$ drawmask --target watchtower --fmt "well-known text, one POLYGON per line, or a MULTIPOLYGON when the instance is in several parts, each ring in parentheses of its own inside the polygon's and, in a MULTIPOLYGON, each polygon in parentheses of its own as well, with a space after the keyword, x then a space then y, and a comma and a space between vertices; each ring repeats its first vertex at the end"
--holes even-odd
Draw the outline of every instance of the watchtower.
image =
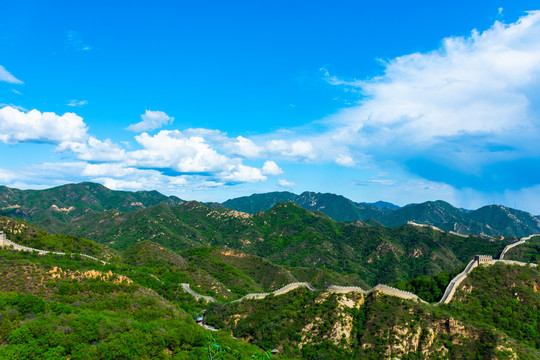
POLYGON ((2 231, 0 231, 0 247, 3 247, 8 245, 7 240, 6 234, 2 231))
POLYGON ((493 260, 492 256, 486 255, 475 255, 475 259, 479 264, 486 263, 491 263, 493 260))

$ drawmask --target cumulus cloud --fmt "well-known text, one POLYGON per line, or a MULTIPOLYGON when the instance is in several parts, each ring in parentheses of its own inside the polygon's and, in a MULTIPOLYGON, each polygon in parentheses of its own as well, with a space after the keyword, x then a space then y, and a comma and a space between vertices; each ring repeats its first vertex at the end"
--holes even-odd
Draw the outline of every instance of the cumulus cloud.
POLYGON ((262 169, 262 174, 267 175, 278 175, 283 173, 283 170, 273 161, 265 161, 265 162, 262 169))
POLYGON ((159 111, 155 111, 147 110, 141 116, 142 121, 135 124, 129 125, 126 129, 131 131, 138 132, 150 131, 172 123, 175 118, 168 116, 165 112, 159 111))
POLYGON ((135 137, 136 141, 143 146, 142 150, 133 151, 128 154, 128 164, 141 167, 162 168, 169 168, 179 172, 198 173, 222 171, 230 165, 239 162, 218 153, 203 137, 197 136, 193 136, 189 137, 177 130, 169 131, 164 130, 153 136, 143 133, 135 137))
POLYGON ((223 146, 231 153, 247 158, 258 158, 261 154, 263 152, 263 148, 256 145, 253 141, 242 136, 238 136, 237 138, 232 141, 230 141, 223 146))
POLYGON ((505 24, 498 22, 484 32, 473 31, 470 36, 445 38, 439 49, 426 53, 416 53, 395 58, 384 63, 384 73, 380 76, 361 81, 348 81, 326 74, 329 84, 351 88, 363 96, 357 105, 342 111, 329 120, 334 128, 328 135, 333 143, 347 146, 352 153, 368 154, 374 162, 389 161, 404 164, 413 172, 433 181, 444 181, 461 188, 473 182, 473 186, 484 187, 490 182, 496 187, 514 186, 518 187, 540 182, 540 163, 532 161, 540 155, 537 140, 540 135, 540 19, 540 12, 535 11, 528 14, 515 23, 505 24), (521 161, 533 176, 509 176, 516 161, 521 161))
POLYGON ((102 141, 92 136, 90 136, 86 142, 68 141, 63 141, 57 146, 56 151, 61 152, 66 152, 68 151, 76 154, 78 159, 87 161, 108 162, 120 161, 125 159, 126 152, 119 145, 114 143, 109 139, 102 141))
POLYGON ((0 141, 6 144, 13 144, 21 142, 36 142, 59 143, 65 141, 84 141, 87 137, 87 128, 82 118, 73 113, 66 113, 61 116, 51 112, 46 112, 42 113, 37 110, 33 110, 25 112, 10 106, 7 106, 0 109, 0 141))
POLYGON ((0 66, 0 82, 6 82, 14 84, 23 84, 23 82, 18 79, 10 73, 1 65, 0 66))
POLYGON ((303 160, 313 160, 317 157, 313 147, 310 141, 302 140, 291 141, 279 140, 272 140, 267 143, 266 150, 271 154, 293 158, 297 158, 303 160))
POLYGON ((253 182, 264 181, 268 178, 262 174, 260 169, 240 164, 229 167, 227 170, 221 177, 224 180, 231 182, 253 182))

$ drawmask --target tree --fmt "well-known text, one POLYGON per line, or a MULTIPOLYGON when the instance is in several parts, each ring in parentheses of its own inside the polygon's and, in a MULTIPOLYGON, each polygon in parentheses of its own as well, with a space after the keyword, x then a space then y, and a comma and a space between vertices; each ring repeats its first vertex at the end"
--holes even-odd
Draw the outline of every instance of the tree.
POLYGON ((0 325, 0 337, 4 340, 6 340, 9 336, 13 330, 13 325, 11 321, 10 321, 7 313, 4 313, 2 322, 0 325))

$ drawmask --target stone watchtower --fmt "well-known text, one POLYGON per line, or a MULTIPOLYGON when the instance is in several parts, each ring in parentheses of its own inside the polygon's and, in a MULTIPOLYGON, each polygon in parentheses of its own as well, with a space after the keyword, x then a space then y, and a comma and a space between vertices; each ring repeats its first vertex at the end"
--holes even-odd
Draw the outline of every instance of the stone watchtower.
POLYGON ((8 245, 7 240, 6 234, 2 231, 0 231, 0 247, 3 247, 8 245))
POLYGON ((489 263, 493 262, 493 260, 492 256, 486 255, 475 255, 474 259, 480 264, 485 263, 489 263))

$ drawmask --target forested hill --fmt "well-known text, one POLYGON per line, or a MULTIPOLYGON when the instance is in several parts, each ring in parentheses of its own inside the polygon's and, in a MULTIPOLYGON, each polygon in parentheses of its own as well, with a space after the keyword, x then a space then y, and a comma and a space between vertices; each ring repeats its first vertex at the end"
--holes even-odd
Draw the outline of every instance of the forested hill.
POLYGON ((339 195, 324 193, 305 192, 300 195, 284 192, 278 193, 256 194, 250 196, 227 200, 222 204, 227 208, 249 213, 268 210, 278 202, 286 200, 310 210, 316 210, 326 214, 335 220, 348 222, 356 220, 364 221, 370 219, 388 227, 400 226, 410 221, 423 224, 429 224, 445 230, 467 235, 471 234, 493 236, 509 236, 522 237, 534 234, 540 233, 540 219, 526 212, 499 205, 488 205, 474 211, 469 211, 457 208, 444 201, 431 201, 399 207, 390 203, 381 202, 373 203, 358 203, 339 195))
MULTIPOLYGON (((508 236, 521 237, 540 233, 540 220, 526 212, 498 205, 486 206, 474 211, 461 210, 443 201, 433 201, 401 207, 386 202, 358 203, 339 195, 325 193, 305 192, 299 195, 288 192, 272 192, 227 200, 223 204, 209 203, 208 207, 215 209, 226 208, 252 214, 268 210, 280 202, 292 202, 306 209, 318 211, 327 215, 336 221, 344 222, 361 221, 372 224, 381 224, 387 227, 393 227, 403 225, 409 221, 436 226, 446 231, 452 231, 467 235, 508 236)), ((86 182, 78 184, 70 184, 43 190, 21 190, 0 186, 0 215, 19 218, 54 232, 61 232, 65 230, 64 225, 89 214, 99 214, 105 211, 130 212, 158 205, 176 206, 185 202, 174 196, 166 196, 156 191, 139 191, 135 192, 110 190, 99 184, 86 182)))
POLYGON ((430 229, 407 225, 391 228, 376 226, 363 226, 336 222, 321 213, 310 211, 291 203, 280 203, 269 210, 252 215, 223 209, 211 209, 197 202, 187 202, 180 205, 171 207, 163 204, 148 208, 124 213, 111 210, 103 213, 94 213, 82 216, 71 222, 61 224, 63 232, 95 240, 108 246, 121 250, 143 240, 150 240, 174 250, 185 250, 203 246, 225 246, 265 258, 277 264, 295 267, 325 268, 340 273, 355 274, 371 286, 379 282, 391 283, 412 278, 421 275, 433 275, 443 270, 451 271, 467 263, 475 253, 486 254, 496 256, 506 244, 503 240, 490 241, 477 237, 462 237, 430 229))
MULTIPOLYGON (((69 222, 56 222, 73 231, 72 235, 52 234, 21 220, 0 216, 0 228, 10 239, 26 246, 66 253, 41 255, 8 249, 0 249, 0 272, 6 281, 0 282, 0 359, 131 359, 138 358, 175 359, 209 359, 211 350, 223 350, 223 359, 261 358, 264 351, 277 348, 280 352, 275 359, 378 359, 382 358, 537 359, 539 355, 539 271, 533 267, 499 264, 474 269, 458 289, 452 302, 436 306, 377 293, 326 291, 328 284, 353 285, 367 289, 376 283, 397 284, 431 301, 438 301, 436 292, 426 295, 432 285, 442 289, 474 254, 498 255, 507 241, 458 236, 430 228, 407 225, 392 228, 335 222, 323 213, 308 210, 291 203, 279 203, 269 210, 252 215, 224 209, 213 209, 196 202, 186 202, 176 206, 163 204, 128 212, 113 210, 89 212, 69 222), (279 296, 268 296, 261 300, 232 301, 250 293, 271 292, 293 282, 309 282, 320 291, 311 291, 301 288, 279 296), (213 297, 223 304, 210 305, 203 300, 198 301, 180 285, 186 283, 197 293, 213 297), (209 323, 224 331, 210 332, 195 324, 191 318, 204 315, 209 323), (79 237, 75 233, 87 233, 102 244, 79 237), (83 256, 78 253, 91 254, 104 262, 83 256)), ((538 259, 538 237, 507 252, 505 258, 538 259)))
POLYGON ((0 186, 0 215, 15 217, 40 225, 60 221, 65 222, 87 213, 101 212, 112 209, 124 212, 132 211, 160 204, 177 205, 184 201, 174 196, 168 197, 156 191, 139 191, 135 192, 111 190, 102 185, 89 182, 76 184, 69 184, 43 190, 22 190, 0 186))

